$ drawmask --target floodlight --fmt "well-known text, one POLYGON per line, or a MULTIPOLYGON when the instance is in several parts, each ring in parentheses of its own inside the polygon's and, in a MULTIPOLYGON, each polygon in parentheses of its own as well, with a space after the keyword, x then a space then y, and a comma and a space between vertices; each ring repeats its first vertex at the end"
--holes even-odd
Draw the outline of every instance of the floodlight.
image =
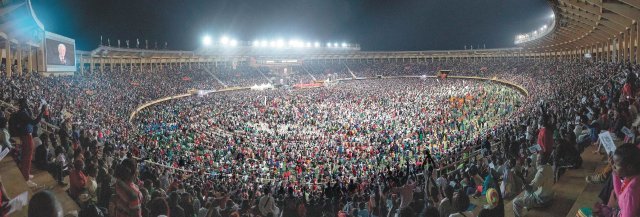
POLYGON ((270 43, 270 47, 276 47, 277 46, 277 42, 275 41, 271 41, 270 43))
POLYGON ((319 42, 315 42, 314 45, 314 47, 318 48, 319 46, 320 48, 320 43, 319 42))
POLYGON ((230 40, 227 36, 223 36, 220 40, 220 43, 224 45, 228 45, 230 40))
POLYGON ((555 14, 552 13, 550 16, 550 18, 555 18, 555 14))
POLYGON ((212 39, 211 37, 207 35, 208 36, 204 36, 202 41, 203 43, 203 45, 208 46, 210 46, 212 43, 212 39))
POLYGON ((333 45, 334 47, 338 47, 338 43, 334 43, 333 45))
POLYGON ((279 48, 284 47, 284 41, 283 40, 279 40, 276 42, 276 46, 279 48))
POLYGON ((311 47, 311 42, 307 42, 306 45, 307 48, 311 47))
POLYGON ((230 41, 230 45, 235 47, 235 46, 239 45, 238 44, 237 40, 233 39, 230 41))
POLYGON ((331 47, 333 45, 331 43, 327 43, 327 47, 331 47))
POLYGON ((268 42, 265 40, 264 40, 260 42, 261 47, 265 47, 268 46, 268 42))
POLYGON ((260 42, 256 40, 254 41, 253 41, 252 45, 256 47, 260 45, 260 42))
POLYGON ((347 46, 347 43, 344 43, 344 42, 340 45, 344 48, 348 47, 347 46))
POLYGON ((548 26, 546 24, 542 27, 546 29, 548 26))

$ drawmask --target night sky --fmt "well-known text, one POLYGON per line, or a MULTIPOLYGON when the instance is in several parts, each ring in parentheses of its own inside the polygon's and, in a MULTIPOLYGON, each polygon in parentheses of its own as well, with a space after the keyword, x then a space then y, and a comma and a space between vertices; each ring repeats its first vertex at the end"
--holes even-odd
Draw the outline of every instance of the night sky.
POLYGON ((362 50, 430 50, 463 49, 465 45, 482 46, 489 48, 511 47, 516 34, 531 31, 543 25, 551 13, 551 9, 546 0, 31 0, 37 15, 47 30, 76 39, 77 49, 92 50, 99 44, 100 36, 111 39, 111 44, 115 45, 117 39, 130 40, 133 46, 137 37, 143 45, 145 40, 158 41, 159 47, 165 40, 169 45, 169 49, 192 50, 200 46, 202 37, 208 33, 216 40, 224 35, 244 41, 282 39, 286 41, 293 38, 307 41, 360 43, 362 50))

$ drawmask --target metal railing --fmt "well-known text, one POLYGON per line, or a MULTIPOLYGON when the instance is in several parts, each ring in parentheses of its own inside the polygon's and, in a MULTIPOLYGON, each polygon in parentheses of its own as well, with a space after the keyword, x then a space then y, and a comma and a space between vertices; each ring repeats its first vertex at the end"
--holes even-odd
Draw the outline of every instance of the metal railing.
MULTIPOLYGON (((49 133, 54 133, 58 131, 59 129, 60 128, 43 120, 40 123, 41 129, 49 133)), ((19 108, 14 105, 11 104, 4 101, 0 100, 0 107, 5 107, 15 110, 13 111, 17 111, 19 108)))

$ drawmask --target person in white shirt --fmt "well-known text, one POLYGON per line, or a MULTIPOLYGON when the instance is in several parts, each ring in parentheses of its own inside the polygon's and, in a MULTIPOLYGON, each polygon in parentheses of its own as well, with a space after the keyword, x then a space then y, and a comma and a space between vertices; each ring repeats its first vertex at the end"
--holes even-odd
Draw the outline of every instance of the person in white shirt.
MULTIPOLYGON (((2 117, 0 117, 0 144, 3 149, 8 148, 12 149, 13 147, 10 142, 10 135, 7 129, 7 124, 8 122, 6 118, 2 117)), ((0 115, 2 115, 1 112, 0 115)))
POLYGON ((396 187, 391 190, 392 192, 397 193, 400 195, 401 199, 400 209, 404 209, 410 205, 413 199, 413 195, 415 187, 416 187, 416 183, 409 179, 404 186, 400 187, 396 187))
POLYGON ((50 168, 50 172, 60 185, 66 185, 63 180, 64 178, 64 169, 66 166, 66 158, 64 150, 61 146, 56 146, 55 149, 55 154, 56 156, 53 163, 52 163, 50 168))
POLYGON ((525 191, 524 195, 517 197, 513 200, 513 207, 514 215, 518 217, 523 215, 523 208, 526 207, 531 208, 543 206, 544 204, 548 204, 548 202, 552 199, 554 194, 552 189, 554 180, 553 171, 551 167, 548 163, 548 159, 549 157, 542 154, 538 155, 538 162, 536 174, 530 184, 525 185, 525 191))
POLYGON ((265 186, 264 191, 264 195, 259 201, 258 206, 259 210, 263 216, 269 217, 278 215, 277 214, 277 208, 275 204, 275 199, 272 197, 270 188, 265 186))

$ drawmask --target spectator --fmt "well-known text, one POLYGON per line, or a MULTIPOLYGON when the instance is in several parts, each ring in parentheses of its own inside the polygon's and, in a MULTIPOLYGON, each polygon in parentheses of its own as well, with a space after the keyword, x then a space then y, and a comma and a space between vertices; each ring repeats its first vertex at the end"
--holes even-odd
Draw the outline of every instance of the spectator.
POLYGON ((495 188, 490 188, 487 192, 486 196, 487 204, 481 211, 478 216, 479 217, 503 217, 505 216, 503 199, 499 191, 495 188))
POLYGON ((261 196, 263 197, 259 199, 258 207, 261 214, 266 217, 275 217, 277 213, 276 212, 277 207, 276 207, 275 203, 275 199, 272 197, 271 190, 267 187, 268 188, 264 188, 264 196, 261 196))
POLYGON ((134 159, 126 158, 118 167, 115 176, 117 180, 116 182, 115 189, 116 193, 114 202, 114 210, 110 210, 109 214, 113 212, 113 216, 120 217, 142 217, 142 209, 141 207, 143 198, 138 186, 134 183, 137 173, 137 166, 134 159))
POLYGON ((62 207, 60 203, 52 192, 48 190, 43 190, 33 195, 29 202, 28 209, 28 217, 63 217, 63 211, 62 207))
POLYGON ((161 197, 157 197, 152 200, 149 205, 150 215, 148 216, 152 217, 156 217, 161 215, 170 216, 169 207, 169 206, 165 198, 161 197))
POLYGON ((176 191, 174 191, 169 194, 169 204, 170 216, 177 217, 185 217, 185 210, 179 205, 180 197, 179 193, 176 191))
POLYGON ((34 130, 41 119, 46 106, 42 106, 40 113, 34 120, 26 98, 24 98, 19 101, 19 110, 13 114, 10 120, 10 130, 13 137, 20 137, 22 150, 20 165, 20 169, 25 180, 29 186, 36 186, 36 184, 30 181, 31 175, 30 173, 34 148, 34 144, 32 134, 36 133, 34 130))
POLYGON ((440 217, 450 217, 448 216, 455 212, 454 204, 453 201, 454 191, 453 187, 447 184, 443 186, 444 197, 440 202, 438 208, 439 214, 440 212, 440 217))
POLYGON ((613 166, 613 181, 614 191, 618 199, 618 204, 620 208, 620 217, 634 217, 640 215, 640 149, 633 145, 628 143, 626 143, 617 148, 613 156, 610 161, 613 166))
POLYGON ((518 217, 523 216, 523 208, 526 207, 530 208, 534 208, 546 205, 551 201, 553 196, 553 192, 552 188, 554 179, 553 172, 551 167, 548 163, 547 156, 543 154, 538 155, 537 172, 533 180, 530 184, 525 184, 525 191, 524 195, 517 197, 512 201, 513 205, 514 215, 518 217))
POLYGON ((10 135, 7 128, 7 124, 8 122, 4 115, 4 112, 0 111, 0 148, 1 146, 3 150, 4 149, 8 148, 13 149, 13 147, 10 141, 10 135))
POLYGON ((41 170, 46 170, 50 167, 49 162, 53 161, 52 160, 50 154, 49 156, 50 151, 48 134, 43 132, 40 136, 40 140, 42 141, 42 144, 37 147, 35 151, 35 167, 41 170))
POLYGON ((454 207, 455 211, 448 217, 469 217, 473 216, 473 212, 469 211, 468 210, 470 205, 470 201, 468 196, 465 192, 459 191, 454 194, 453 199, 454 207))
POLYGON ((75 161, 74 162, 74 168, 70 173, 69 177, 70 185, 69 190, 69 194, 74 200, 78 200, 80 195, 81 194, 86 190, 87 180, 87 176, 83 173, 84 167, 84 162, 81 160, 77 160, 75 161))

